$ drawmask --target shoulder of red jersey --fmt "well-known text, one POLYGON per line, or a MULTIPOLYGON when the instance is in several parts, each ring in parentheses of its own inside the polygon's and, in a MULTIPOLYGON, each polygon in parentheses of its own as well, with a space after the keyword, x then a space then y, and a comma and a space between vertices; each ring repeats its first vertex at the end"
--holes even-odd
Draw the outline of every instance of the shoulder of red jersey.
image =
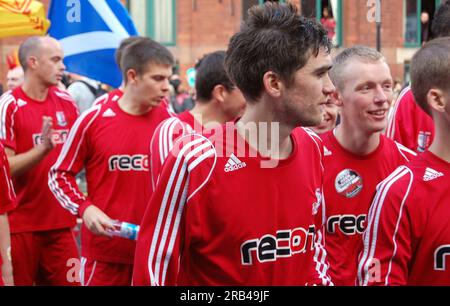
POLYGON ((394 103, 394 114, 395 114, 399 107, 403 107, 403 108, 407 106, 415 106, 415 100, 410 86, 407 86, 402 90, 394 103))
POLYGON ((410 109, 415 106, 415 100, 409 85, 402 90, 394 103, 392 112, 389 117, 388 121, 388 125, 386 130, 386 134, 390 139, 394 139, 396 131, 396 122, 401 115, 406 109, 410 109))
POLYGON ((321 137, 312 130, 312 129, 304 127, 300 127, 302 128, 297 128, 293 131, 293 135, 297 137, 299 137, 299 139, 307 139, 317 150, 321 157, 322 158, 324 154, 324 148, 323 143, 321 137))
POLYGON ((101 104, 105 104, 109 102, 116 102, 123 96, 123 92, 119 89, 116 89, 108 93, 106 93, 99 97, 93 102, 93 106, 101 104))
POLYGON ((75 101, 74 100, 67 91, 57 88, 59 87, 53 86, 49 88, 49 92, 53 92, 54 94, 60 98, 65 101, 70 102, 76 105, 75 101))
POLYGON ((67 91, 59 89, 58 87, 54 86, 50 87, 49 90, 50 94, 51 92, 58 97, 60 101, 70 103, 70 105, 72 105, 75 110, 77 114, 77 116, 79 115, 79 111, 78 106, 75 101, 70 95, 67 91))
POLYGON ((374 200, 374 205, 378 205, 383 203, 387 195, 395 202, 402 203, 408 199, 410 203, 420 203, 424 200, 420 198, 426 195, 420 190, 427 184, 432 184, 432 181, 440 182, 437 179, 444 176, 438 169, 434 169, 432 165, 421 155, 415 157, 408 163, 399 167, 377 186, 377 194, 374 200))
POLYGON ((16 103, 16 102, 18 99, 18 95, 13 93, 15 92, 10 90, 2 94, 0 97, 0 109, 1 107, 5 107, 8 105, 12 103, 16 103))
POLYGON ((0 139, 7 139, 8 130, 13 123, 14 122, 13 118, 16 111, 18 110, 19 106, 18 102, 22 103, 22 105, 26 105, 26 102, 22 100, 17 98, 17 94, 14 94, 14 91, 6 91, 0 98, 0 139))
POLYGON ((82 130, 83 135, 85 134, 87 130, 91 127, 94 122, 100 118, 104 117, 104 115, 107 110, 108 109, 102 106, 104 105, 96 105, 98 106, 93 106, 81 114, 77 119, 72 129, 74 133, 78 131, 78 130, 82 130))
POLYGON ((170 180, 184 176, 187 172, 191 178, 195 174, 195 179, 190 180, 192 187, 187 199, 188 200, 194 196, 210 179, 217 162, 218 153, 212 142, 207 138, 202 135, 194 133, 190 133, 177 139, 172 149, 169 154, 168 159, 164 167, 163 172, 166 170, 165 167, 169 166, 168 171, 171 171, 170 180))
POLYGON ((411 161, 411 160, 417 156, 417 153, 413 151, 401 144, 397 142, 390 139, 386 138, 386 140, 391 141, 393 141, 398 151, 407 162, 411 161))
POLYGON ((93 106, 102 105, 106 103, 106 101, 107 103, 109 99, 109 95, 110 94, 106 93, 96 99, 94 101, 92 105, 93 106))
POLYGON ((151 146, 152 150, 155 150, 154 146, 157 144, 158 146, 158 154, 162 159, 161 164, 163 161, 169 152, 172 148, 175 140, 180 137, 188 134, 193 132, 192 128, 186 123, 181 120, 177 117, 171 117, 161 122, 156 129, 151 141, 151 146))

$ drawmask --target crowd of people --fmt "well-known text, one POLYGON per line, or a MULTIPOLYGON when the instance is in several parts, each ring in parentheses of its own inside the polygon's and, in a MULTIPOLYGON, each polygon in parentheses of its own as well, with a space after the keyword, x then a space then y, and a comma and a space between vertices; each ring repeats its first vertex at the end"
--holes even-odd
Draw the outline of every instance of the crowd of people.
POLYGON ((412 60, 410 85, 400 93, 390 114, 395 89, 390 69, 382 53, 365 46, 352 46, 331 57, 332 43, 326 29, 318 22, 300 15, 295 5, 270 2, 251 8, 240 30, 231 38, 227 49, 206 54, 196 65, 195 94, 189 107, 168 97, 179 91, 180 81, 173 73, 174 57, 167 48, 149 38, 136 36, 124 39, 115 53, 124 81, 119 88, 97 96, 97 84, 81 78, 66 90, 58 87, 64 79, 63 51, 57 40, 49 37, 30 37, 19 47, 20 68, 8 75, 8 91, 0 97, 0 285, 129 286, 221 285, 240 286, 271 285, 340 285, 450 285, 450 271, 446 265, 446 255, 450 254, 450 190, 450 1, 440 5, 430 29, 433 39, 421 47, 412 60), (76 278, 69 277, 72 259, 80 260, 76 278), (82 220, 81 238, 73 235, 77 220, 82 220), (78 174, 85 172, 86 189, 79 187, 78 174))

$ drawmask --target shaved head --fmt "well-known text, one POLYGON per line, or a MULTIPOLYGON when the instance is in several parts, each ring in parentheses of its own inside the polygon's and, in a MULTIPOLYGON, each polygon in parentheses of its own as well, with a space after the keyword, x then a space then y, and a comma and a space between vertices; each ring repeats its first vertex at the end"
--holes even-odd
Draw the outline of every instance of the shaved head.
POLYGON ((31 56, 38 58, 41 56, 42 52, 44 46, 50 45, 52 46, 59 45, 58 41, 51 37, 47 37, 33 36, 24 41, 20 46, 18 54, 19 56, 19 61, 24 71, 26 72, 28 67, 27 62, 28 58, 31 56))
POLYGON ((381 61, 386 62, 385 57, 381 53, 374 49, 368 47, 362 46, 354 46, 344 50, 336 56, 333 62, 333 67, 330 71, 330 77, 336 87, 339 91, 343 91, 345 86, 345 82, 350 78, 354 78, 353 74, 349 76, 345 73, 346 69, 353 60, 357 60, 361 62, 368 63, 376 63, 381 61))
POLYGON ((28 82, 26 81, 32 79, 37 80, 46 86, 57 86, 63 77, 65 66, 63 62, 64 54, 63 50, 60 44, 56 39, 49 37, 39 37, 35 36, 29 38, 22 43, 19 49, 19 60, 23 68, 25 77, 25 86, 28 82))

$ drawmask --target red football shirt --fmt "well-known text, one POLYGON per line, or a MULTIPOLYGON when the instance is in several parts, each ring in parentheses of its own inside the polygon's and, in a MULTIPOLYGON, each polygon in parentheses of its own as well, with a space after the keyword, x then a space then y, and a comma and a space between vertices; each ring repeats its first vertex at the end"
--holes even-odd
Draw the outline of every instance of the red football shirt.
POLYGON ((123 95, 123 91, 119 89, 115 89, 110 92, 103 95, 99 97, 94 101, 93 106, 101 105, 106 103, 109 101, 117 102, 123 95))
POLYGON ((4 214, 12 210, 16 207, 16 197, 14 189, 13 184, 10 178, 10 173, 8 161, 3 146, 0 141, 0 215, 4 214))
POLYGON ((325 169, 324 176, 324 194, 326 205, 326 236, 326 242, 325 246, 330 264, 330 276, 335 285, 342 285, 351 286, 355 285, 357 269, 357 257, 360 250, 362 234, 365 228, 367 214, 377 185, 399 166, 404 164, 414 157, 415 153, 382 135, 380 137, 380 143, 377 149, 369 155, 363 156, 356 155, 348 151, 340 145, 332 131, 321 135, 325 149, 324 165, 325 169))
POLYGON ((201 133, 202 131, 202 127, 200 123, 196 122, 193 115, 188 110, 162 122, 158 127, 152 137, 150 148, 150 164, 152 180, 152 190, 154 190, 163 165, 176 140, 180 137, 192 133, 197 128, 196 132, 201 133))
POLYGON ((269 162, 260 157, 257 153, 251 154, 248 144, 237 134, 234 124, 227 124, 220 133, 216 131, 213 144, 206 138, 197 134, 191 134, 178 139, 173 150, 178 150, 179 154, 169 154, 163 168, 160 179, 144 216, 137 245, 133 279, 134 285, 286 285, 329 284, 325 252, 321 244, 322 165, 321 161, 323 149, 320 139, 303 129, 297 129, 292 133, 293 152, 288 159, 280 161, 271 168, 262 168, 262 164, 269 167, 269 162))
POLYGON ((0 138, 3 139, 4 145, 19 154, 27 152, 41 142, 42 116, 48 116, 53 118, 54 139, 57 145, 48 155, 29 171, 22 175, 13 179, 14 186, 17 193, 18 207, 8 215, 12 233, 49 230, 71 227, 76 225, 76 218, 60 206, 48 187, 47 182, 48 171, 55 162, 69 134, 70 130, 78 115, 77 106, 68 93, 61 91, 55 87, 49 88, 47 98, 44 102, 36 101, 28 97, 20 87, 6 93, 1 97, 0 104, 1 131, 0 138))
POLYGON ((416 103, 410 87, 406 87, 402 92, 394 105, 393 113, 390 115, 386 135, 390 138, 402 144, 408 148, 420 153, 424 152, 431 144, 434 138, 434 124, 432 118, 423 111, 416 103))
MULTIPOLYGON (((115 89, 101 96, 94 101, 93 106, 99 105, 100 104, 104 104, 110 101, 116 102, 123 96, 124 92, 120 89, 115 89)), ((167 109, 167 110, 171 115, 175 115, 173 111, 170 106, 169 102, 167 99, 163 99, 161 103, 161 106, 167 109)))
MULTIPOLYGON (((92 204, 104 211, 110 218, 139 225, 151 194, 148 152, 152 135, 160 122, 170 117, 166 109, 161 106, 154 108, 146 114, 141 116, 134 116, 124 112, 111 95, 109 102, 97 105, 86 111, 77 121, 73 128, 58 160, 52 169, 49 179, 49 185, 63 207, 69 210, 72 214, 82 216, 86 207, 92 204), (85 167, 88 194, 88 198, 80 192, 75 181, 75 175, 85 167)), ((129 264, 133 263, 135 241, 116 237, 112 238, 94 235, 84 226, 82 232, 82 256, 94 260, 129 264)))
MULTIPOLYGON (((8 161, 3 146, 0 141, 0 215, 7 213, 14 209, 16 206, 16 196, 14 191, 13 184, 10 178, 8 161)), ((2 276, 0 270, 0 286, 3 286, 2 276)), ((0 255, 0 268, 2 264, 2 259, 0 255)))
POLYGON ((367 229, 363 237, 364 243, 364 249, 360 256, 360 260, 358 268, 358 280, 360 285, 450 285, 450 269, 449 265, 450 245, 450 164, 430 152, 425 152, 405 166, 399 168, 377 186, 377 192, 369 212, 367 229))

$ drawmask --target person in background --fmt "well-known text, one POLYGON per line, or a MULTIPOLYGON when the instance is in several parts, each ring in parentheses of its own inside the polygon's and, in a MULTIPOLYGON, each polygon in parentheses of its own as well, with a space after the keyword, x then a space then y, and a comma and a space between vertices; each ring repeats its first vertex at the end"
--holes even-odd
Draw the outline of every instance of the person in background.
POLYGON ((169 91, 169 78, 172 72, 173 56, 164 46, 147 38, 142 38, 130 44, 122 52, 121 67, 125 84, 123 95, 116 101, 111 94, 106 102, 93 106, 80 117, 72 130, 61 154, 49 173, 48 184, 55 197, 68 212, 83 219, 81 242, 82 259, 81 280, 83 286, 127 286, 131 285, 135 247, 135 240, 111 236, 115 220, 139 225, 151 195, 148 151, 152 136, 158 125, 171 116, 161 103, 169 91), (86 169, 88 196, 81 193, 75 181, 75 175, 84 168, 86 169))
POLYGON ((430 16, 428 12, 424 11, 421 14, 420 20, 421 22, 421 43, 424 44, 429 40, 431 36, 430 33, 431 29, 430 24, 430 16))
POLYGON ((318 134, 322 134, 332 130, 339 124, 340 118, 339 112, 339 108, 336 104, 336 102, 333 97, 330 97, 326 104, 325 104, 322 121, 320 125, 314 127, 310 127, 314 132, 318 134))
POLYGON ((450 286, 450 271, 448 259, 450 252, 450 233, 449 229, 450 211, 450 46, 450 36, 433 40, 423 46, 414 56, 411 63, 411 86, 414 98, 420 108, 433 118, 436 134, 433 142, 427 151, 421 154, 405 166, 399 167, 387 178, 379 184, 369 212, 367 227, 363 237, 364 248, 359 257, 358 274, 358 284, 364 286, 450 286))
POLYGON ((323 7, 321 22, 325 29, 327 30, 329 39, 333 42, 335 41, 335 37, 336 33, 335 34, 336 23, 335 19, 331 16, 328 6, 323 7))
POLYGON ((0 138, 4 145, 17 195, 18 207, 8 214, 11 232, 11 243, 14 280, 16 285, 79 285, 67 278, 68 260, 79 258, 78 252, 72 230, 76 223, 76 218, 58 205, 45 180, 51 167, 55 162, 79 113, 76 104, 67 93, 56 88, 62 79, 65 68, 63 61, 63 51, 58 41, 49 37, 31 37, 22 43, 19 49, 19 58, 25 74, 25 79, 22 86, 6 93, 0 99, 0 138))
MULTIPOLYGON (((386 135, 390 138, 419 153, 424 152, 432 143, 434 136, 434 125, 431 117, 427 114, 415 103, 413 94, 410 86, 407 86, 400 94, 394 105, 392 115, 389 120, 386 135)), ((432 25, 432 37, 435 38, 450 36, 450 1, 446 1, 440 5, 435 14, 432 25)))
POLYGON ((24 81, 24 72, 22 67, 20 66, 16 66, 18 67, 13 68, 8 71, 6 79, 7 79, 7 90, 12 90, 22 85, 24 81))
POLYGON ((9 173, 9 164, 3 146, 0 141, 0 269, 0 287, 5 285, 10 286, 14 285, 11 251, 11 244, 9 223, 7 214, 17 206, 16 197, 12 182, 9 173))

